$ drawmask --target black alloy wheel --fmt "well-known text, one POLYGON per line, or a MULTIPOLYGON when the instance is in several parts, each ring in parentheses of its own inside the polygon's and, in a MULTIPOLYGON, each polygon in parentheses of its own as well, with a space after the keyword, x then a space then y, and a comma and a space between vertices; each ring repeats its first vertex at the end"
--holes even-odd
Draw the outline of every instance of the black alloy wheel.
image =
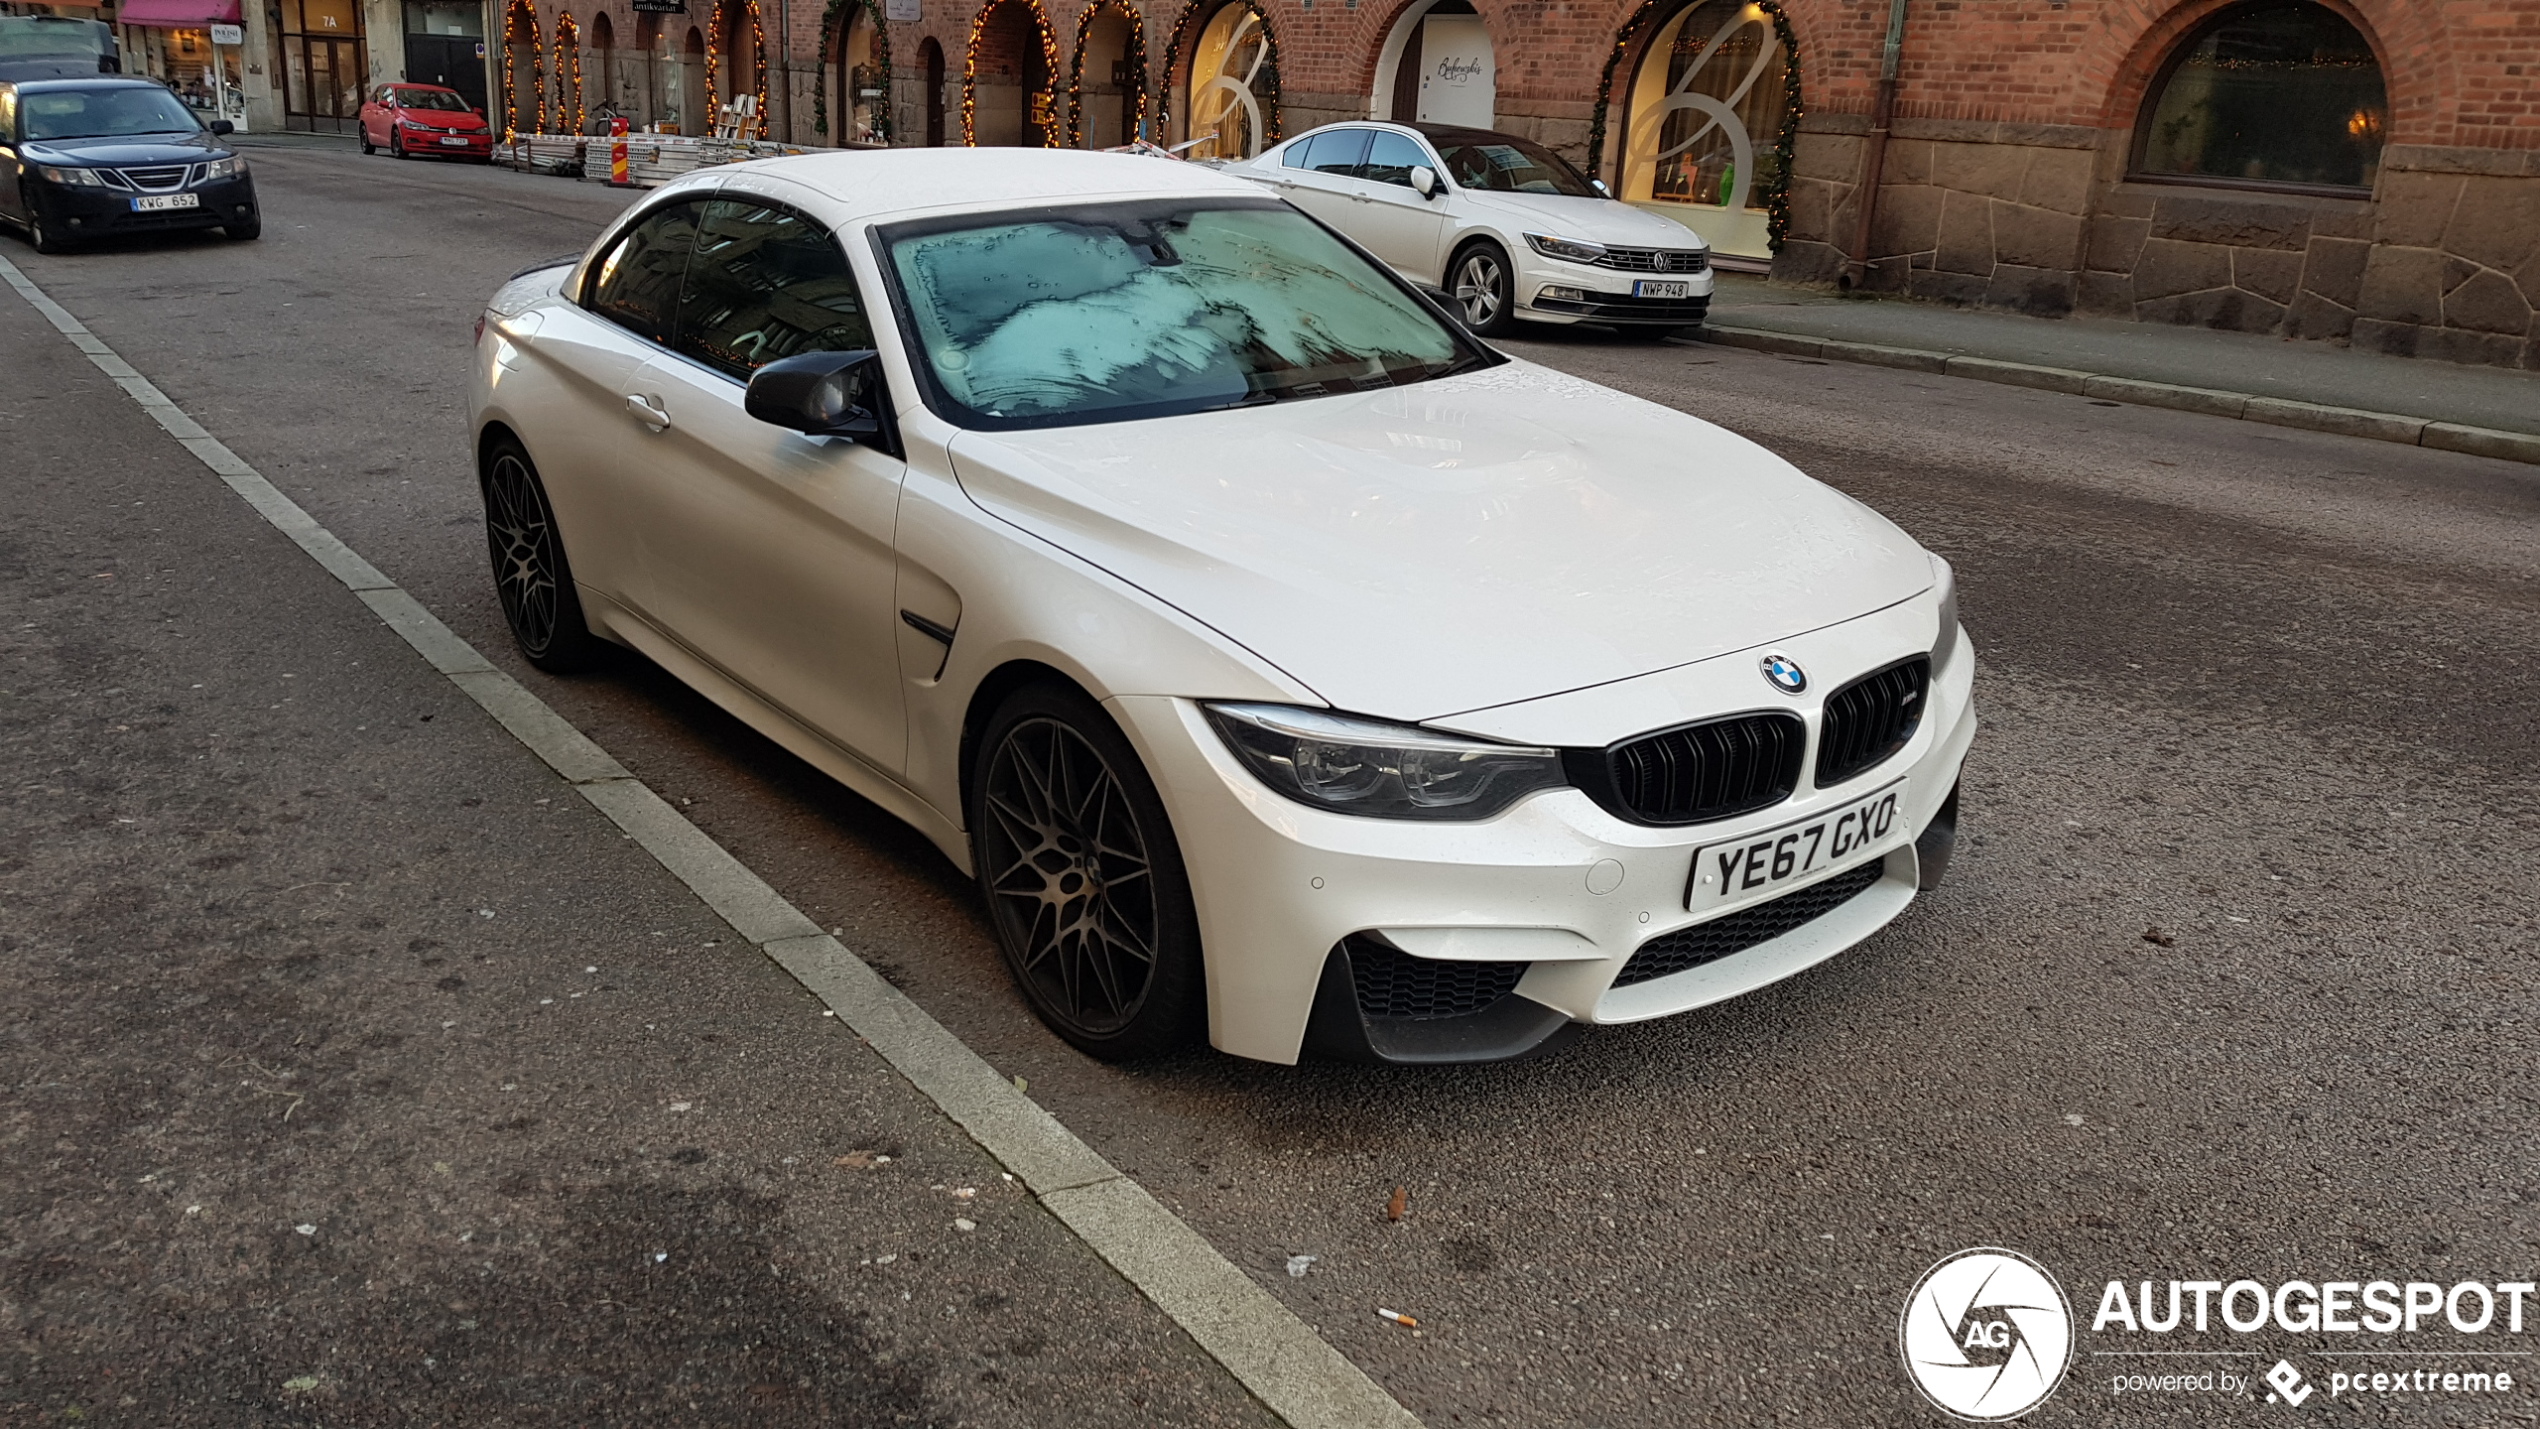
POLYGON ((57 254, 68 250, 69 244, 45 219, 40 198, 31 185, 23 185, 21 195, 25 215, 24 228, 29 245, 40 254, 57 254))
POLYGON ((400 133, 392 127, 389 137, 389 146, 392 157, 402 161, 413 156, 404 145, 400 133))
POLYGON ((1495 244, 1479 241, 1458 252, 1449 268, 1450 293, 1467 328, 1479 336, 1499 336, 1508 333, 1515 323, 1513 277, 1507 257, 1495 244))
POLYGON ((600 656, 600 642, 589 632, 545 491, 525 451, 507 438, 489 451, 482 482, 489 553, 501 608, 517 645, 531 664, 552 673, 570 673, 589 668, 600 656))
POLYGON ((1200 1030, 1206 1001, 1197 925, 1179 852, 1160 800, 1136 755, 1107 714, 1079 692, 1058 686, 1034 686, 1009 698, 982 733, 971 781, 973 860, 1008 967, 1038 1016, 1064 1039, 1094 1057, 1116 1061, 1156 1055, 1188 1044, 1200 1030))
POLYGON ((360 153, 366 156, 374 155, 377 147, 368 139, 366 126, 357 128, 357 134, 360 153))

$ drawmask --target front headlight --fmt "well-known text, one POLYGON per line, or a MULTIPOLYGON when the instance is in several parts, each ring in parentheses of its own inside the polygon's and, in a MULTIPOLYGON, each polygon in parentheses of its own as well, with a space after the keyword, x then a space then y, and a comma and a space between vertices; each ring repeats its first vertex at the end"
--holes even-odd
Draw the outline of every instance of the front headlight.
POLYGON ((1943 559, 1935 555, 1930 558, 1936 574, 1936 582, 1939 593, 1938 633, 1931 659, 1934 670, 1944 667, 1954 655, 1959 644, 1959 615, 1954 569, 1943 559))
POLYGON ((210 160, 205 166, 203 178, 207 182, 236 177, 247 173, 247 163, 242 156, 231 155, 210 160))
POLYGON ((69 186, 110 187, 104 176, 96 170, 83 168, 39 167, 38 172, 54 183, 69 186))
POLYGON ((1582 263, 1595 263, 1608 254, 1606 245, 1590 241, 1528 232, 1525 240, 1538 252, 1546 256, 1582 263))
POLYGON ((1533 792, 1566 784, 1558 750, 1498 744, 1313 709, 1267 704, 1206 705, 1208 718, 1231 749, 1272 789, 1298 802, 1334 812, 1373 817, 1424 820, 1479 820, 1495 815, 1533 792))

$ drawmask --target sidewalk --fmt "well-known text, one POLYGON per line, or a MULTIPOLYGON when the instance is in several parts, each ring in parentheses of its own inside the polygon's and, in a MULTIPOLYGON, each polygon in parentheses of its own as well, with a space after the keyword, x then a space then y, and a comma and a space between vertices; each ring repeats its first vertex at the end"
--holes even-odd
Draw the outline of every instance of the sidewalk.
POLYGON ((2052 320, 1896 299, 1856 300, 1722 272, 1704 340, 1826 358, 1913 368, 2405 442, 2540 462, 2540 373, 2390 357, 2332 346, 2186 327, 2090 318, 2052 320))

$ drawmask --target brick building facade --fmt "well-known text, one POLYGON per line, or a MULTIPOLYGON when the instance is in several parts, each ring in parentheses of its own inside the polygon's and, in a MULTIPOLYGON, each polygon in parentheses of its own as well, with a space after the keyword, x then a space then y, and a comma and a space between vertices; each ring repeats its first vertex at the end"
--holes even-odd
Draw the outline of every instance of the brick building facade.
POLYGON ((561 115, 608 97, 638 121, 766 86, 769 132, 806 142, 1111 144, 1136 133, 1225 155, 1341 118, 1490 114, 1493 126, 1550 144, 1634 201, 1671 213, 1778 276, 2052 314, 2083 312, 2351 341, 2373 349, 2540 369, 2540 0, 1903 0, 1887 129, 1873 138, 1892 9, 1885 0, 979 0, 684 0, 685 13, 635 13, 629 0, 513 0, 499 54, 542 73, 541 97, 561 115), (582 93, 559 89, 574 66, 557 39, 570 13, 582 93), (1876 148, 1880 181, 1862 242, 1863 177, 1876 148))

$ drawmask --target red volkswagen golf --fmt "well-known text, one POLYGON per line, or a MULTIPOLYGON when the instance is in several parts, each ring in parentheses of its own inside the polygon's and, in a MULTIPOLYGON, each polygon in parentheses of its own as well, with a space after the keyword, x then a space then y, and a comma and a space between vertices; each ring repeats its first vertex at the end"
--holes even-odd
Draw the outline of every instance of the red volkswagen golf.
POLYGON ((434 154, 490 160, 492 137, 487 121, 455 91, 437 86, 410 84, 379 85, 362 108, 359 115, 361 149, 366 155, 384 147, 398 158, 434 154))

